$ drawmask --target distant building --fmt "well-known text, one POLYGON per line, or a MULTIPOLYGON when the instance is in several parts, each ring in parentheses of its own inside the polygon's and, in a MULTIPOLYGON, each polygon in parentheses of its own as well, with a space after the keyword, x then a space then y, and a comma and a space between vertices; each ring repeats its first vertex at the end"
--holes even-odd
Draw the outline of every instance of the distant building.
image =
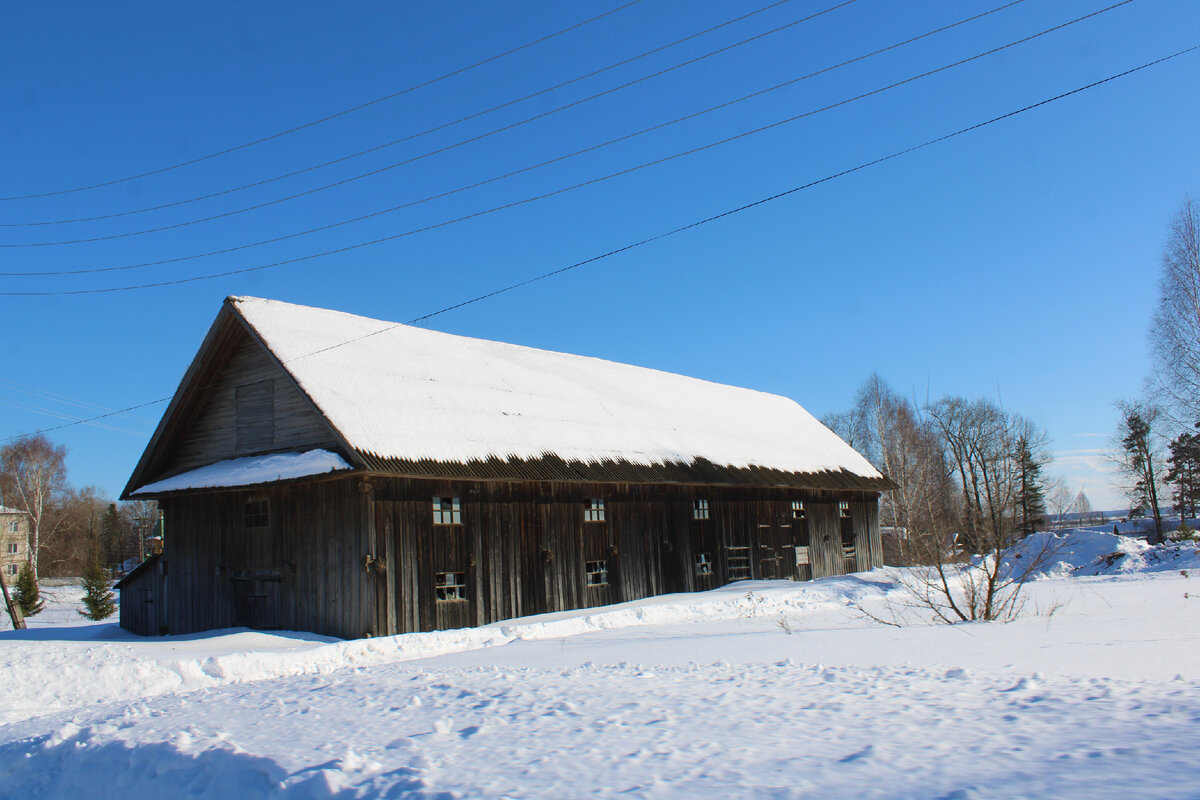
POLYGON ((136 633, 182 633, 224 627, 287 628, 350 637, 472 626, 524 615, 601 605, 670 592, 700 590, 747 578, 807 579, 881 566, 878 495, 893 485, 865 459, 791 399, 624 364, 457 336, 331 311, 254 298, 227 299, 125 488, 123 498, 157 498, 167 530, 163 550, 121 581, 121 625, 136 633))
POLYGON ((20 571, 21 567, 30 560, 30 518, 28 512, 0 505, 0 572, 10 586, 20 571))

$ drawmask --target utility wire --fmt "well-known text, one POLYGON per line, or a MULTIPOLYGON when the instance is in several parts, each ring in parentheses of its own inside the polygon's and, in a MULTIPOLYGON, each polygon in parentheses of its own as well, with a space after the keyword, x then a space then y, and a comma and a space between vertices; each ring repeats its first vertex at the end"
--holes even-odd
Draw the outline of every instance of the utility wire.
MULTIPOLYGON (((289 259, 216 273, 144 284, 99 289, 19 292, 0 292, 0 296, 32 296, 104 293, 169 286, 257 271, 341 253, 425 232, 552 197, 700 152, 855 102, 982 58, 1040 37, 1127 4, 1134 0, 1123 0, 1118 3, 986 51, 829 105, 780 120, 712 142, 558 189, 383 237, 289 259)), ((307 235, 385 214, 414 204, 410 203, 308 230, 258 242, 206 253, 129 265, 73 271, 68 274, 105 272, 174 263, 227 253, 307 235)), ((36 273, 41 276, 55 273, 36 273)))
MULTIPOLYGON (((21 385, 6 381, 0 381, 0 388, 5 388, 45 400, 59 403, 90 411, 101 411, 106 412, 111 410, 105 406, 21 385)), ((130 421, 148 423, 152 424, 154 420, 148 418, 131 415, 126 415, 126 419, 130 421)))
POLYGON ((760 199, 755 201, 607 252, 452 305, 411 320, 407 324, 416 324, 432 318, 564 273, 601 260, 687 231, 783 198, 796 193, 920 150, 1085 91, 1200 49, 1199 44, 1175 53, 1093 82, 1072 90, 905 149, 760 199))
POLYGON ((80 418, 64 412, 40 407, 23 405, 18 403, 0 400, 0 404, 19 410, 43 415, 58 419, 69 420, 74 423, 85 424, 102 429, 126 434, 141 438, 145 436, 145 431, 141 432, 119 427, 101 422, 84 420, 80 418))
POLYGON ((69 194, 115 185, 163 173, 199 163, 268 142, 330 121, 443 81, 545 42, 619 12, 643 1, 631 0, 613 9, 547 35, 436 77, 389 94, 285 130, 202 156, 129 176, 97 183, 53 191, 0 197, 0 201, 23 200, 69 194))
MULTIPOLYGON (((15 248, 69 245, 119 239, 165 231, 216 220, 271 206, 347 184, 431 157, 531 123, 644 82, 816 18, 857 1, 843 0, 839 4, 699 56, 578 100, 460 141, 354 176, 280 198, 201 218, 124 233, 66 240, 25 243, 0 244, 0 248, 15 248)), ((447 126, 441 126, 397 141, 404 141, 447 126)), ((1011 5, 1024 0, 1012 0, 1011 5)))
POLYGON ((9 437, 2 441, 9 442, 39 433, 47 433, 84 424, 92 424, 99 420, 121 415, 127 412, 163 403, 169 401, 172 397, 167 397, 138 404, 119 410, 86 418, 76 419, 70 422, 47 428, 41 428, 36 431, 9 437))
MULTIPOLYGON (((184 205, 225 195, 268 184, 373 153, 477 118, 563 88, 619 67, 661 52, 707 34, 793 1, 789 0, 776 0, 768 5, 647 51, 635 55, 593 71, 461 118, 360 151, 273 177, 212 193, 181 200, 143 208, 87 217, 18 223, 0 223, 0 228, 32 227, 96 221, 151 212, 184 205)), ((1025 0, 1014 0, 1014 4, 1025 0)))
MULTIPOLYGON (((909 154, 1072 96, 1196 51, 1200 49, 1200 45, 1195 45, 1141 65, 947 134, 815 180, 644 239, 454 304, 412 319, 403 324, 419 324, 435 317, 620 254, 786 197, 799 192, 909 154)), ((48 432, 86 423, 169 401, 172 397, 165 397, 109 413, 42 430, 48 432)), ((290 359, 286 363, 357 342, 399 327, 401 322, 376 331, 290 359)), ((4 441, 12 441, 22 436, 13 436, 4 441)))
POLYGON ((572 158, 711 113, 818 76, 917 41, 999 11, 1025 0, 1014 0, 1007 4, 906 40, 775 85, 723 103, 582 149, 499 175, 377 211, 310 229, 219 250, 158 261, 96 268, 29 272, 0 272, 1 277, 37 277, 100 273, 140 268, 203 258, 234 252, 303 236, 409 208, 476 188, 572 158))

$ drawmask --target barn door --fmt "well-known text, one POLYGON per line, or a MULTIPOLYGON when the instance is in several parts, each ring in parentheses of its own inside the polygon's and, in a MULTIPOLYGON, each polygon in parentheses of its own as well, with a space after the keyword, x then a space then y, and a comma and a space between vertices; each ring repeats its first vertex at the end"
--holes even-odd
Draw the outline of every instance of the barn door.
POLYGON ((282 627, 280 592, 282 580, 281 571, 277 569, 247 569, 234 571, 232 578, 234 596, 233 609, 233 626, 262 630, 277 629, 282 627))
POLYGON ((843 562, 843 570, 846 574, 858 572, 858 553, 856 532, 849 501, 838 501, 838 530, 839 534, 838 541, 840 545, 843 562))
POLYGON ((718 584, 717 559, 721 550, 718 533, 713 519, 715 512, 707 498, 696 498, 691 501, 691 508, 687 510, 690 521, 690 561, 682 564, 683 569, 690 570, 692 577, 692 585, 697 592, 715 588, 718 584))
POLYGON ((791 504, 791 530, 796 580, 806 581, 813 579, 812 560, 812 546, 809 515, 803 501, 793 500, 791 504))
POLYGON ((757 557, 759 577, 763 579, 794 579, 795 550, 793 544, 793 520, 790 509, 785 505, 776 501, 759 501, 756 505, 757 531, 757 557))
POLYGON ((767 507, 759 518, 766 521, 758 523, 757 559, 758 563, 758 574, 760 579, 769 580, 791 577, 790 564, 785 567, 783 555, 783 546, 788 537, 790 525, 771 514, 767 507))
POLYGON ((476 562, 471 545, 470 520, 460 496, 434 497, 432 504, 432 525, 427 526, 419 537, 418 550, 418 565, 426 565, 427 574, 418 576, 418 586, 424 583, 432 601, 432 615, 422 615, 421 630, 448 630, 476 625, 476 613, 481 588, 476 571, 476 562))
POLYGON ((723 542, 726 582, 753 579, 753 562, 755 554, 752 544, 752 535, 748 526, 754 525, 752 503, 726 504, 723 515, 724 519, 723 542), (736 509, 736 514, 728 513, 736 509))

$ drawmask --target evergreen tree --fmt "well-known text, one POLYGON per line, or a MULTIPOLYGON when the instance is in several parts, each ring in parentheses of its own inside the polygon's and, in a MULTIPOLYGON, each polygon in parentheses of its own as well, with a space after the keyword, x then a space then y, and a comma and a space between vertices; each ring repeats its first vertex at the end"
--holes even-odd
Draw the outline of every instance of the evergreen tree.
POLYGON ((1163 525, 1159 506, 1158 487, 1161 477, 1160 453, 1156 449, 1152 435, 1152 424, 1157 420, 1157 409, 1128 403, 1117 404, 1123 416, 1118 432, 1118 441, 1123 455, 1119 466, 1132 482, 1127 486, 1133 509, 1147 509, 1154 520, 1154 529, 1150 540, 1153 545, 1163 542, 1163 525))
POLYGON ((1020 518, 1018 528, 1023 536, 1033 533, 1045 514, 1045 484, 1041 474, 1042 465, 1031 449, 1027 437, 1023 436, 1018 439, 1016 456, 1019 473, 1019 480, 1016 499, 1017 509, 1020 518))
POLYGON ((111 590, 109 576, 100 560, 100 556, 97 551, 90 559, 84 577, 84 585, 86 592, 83 601, 88 611, 78 612, 83 616, 96 621, 105 619, 113 615, 117 608, 114 595, 111 590))
POLYGON ((40 591, 31 564, 27 561, 22 567, 18 576, 13 597, 13 601, 18 605, 23 616, 28 617, 39 613, 44 609, 44 604, 40 597, 40 591))
MULTIPOLYGON (((1200 434, 1184 432, 1169 444, 1168 471, 1164 480, 1175 488, 1174 495, 1175 503, 1183 521, 1197 517, 1197 510, 1200 505, 1200 434)), ((1200 428, 1200 423, 1195 427, 1200 428)))

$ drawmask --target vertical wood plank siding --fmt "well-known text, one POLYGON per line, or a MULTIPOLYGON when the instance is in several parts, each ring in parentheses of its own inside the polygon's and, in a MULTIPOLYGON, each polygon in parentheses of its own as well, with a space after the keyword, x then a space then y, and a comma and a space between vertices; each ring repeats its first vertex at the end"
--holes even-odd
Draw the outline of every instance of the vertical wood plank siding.
POLYGON ((294 484, 262 490, 198 493, 166 499, 166 623, 172 634, 243 624, 304 630, 347 638, 478 625, 519 616, 609 604, 664 593, 711 589, 739 577, 801 580, 882 566, 876 495, 869 492, 675 485, 452 481, 374 475, 294 484), (843 558, 837 502, 849 501, 857 551, 853 562, 843 558), (433 498, 459 498, 461 521, 434 525, 433 498), (465 577, 465 598, 439 598, 435 578, 441 572, 465 577), (246 527, 245 505, 256 498, 268 500, 271 521, 264 527, 246 527), (604 499, 604 521, 585 521, 585 501, 604 499), (707 500, 709 519, 694 519, 694 501, 707 500), (797 567, 796 547, 808 544, 809 567, 797 567), (792 519, 793 500, 803 500, 806 522, 792 519), (696 560, 703 554, 712 573, 699 574, 696 560), (594 583, 588 584, 588 562, 598 569, 594 583))
POLYGON ((119 583, 119 617, 121 626, 133 633, 145 636, 158 635, 167 629, 165 579, 165 563, 159 556, 153 556, 119 583))
POLYGON ((369 529, 356 477, 335 481, 290 485, 259 490, 185 495, 163 500, 165 533, 163 558, 167 572, 165 591, 167 602, 166 625, 172 634, 244 625, 301 630, 349 638, 376 632, 375 588, 363 566, 362 557, 369 552, 369 529), (247 527, 246 502, 262 499, 268 502, 268 525, 247 527))
POLYGON ((180 442, 171 462, 158 471, 163 475, 183 471, 225 459, 263 451, 335 446, 328 425, 312 408, 292 382, 261 347, 243 334, 225 367, 206 390, 208 394, 180 442), (239 387, 243 387, 242 396, 243 412, 250 411, 250 417, 238 423, 239 387))

